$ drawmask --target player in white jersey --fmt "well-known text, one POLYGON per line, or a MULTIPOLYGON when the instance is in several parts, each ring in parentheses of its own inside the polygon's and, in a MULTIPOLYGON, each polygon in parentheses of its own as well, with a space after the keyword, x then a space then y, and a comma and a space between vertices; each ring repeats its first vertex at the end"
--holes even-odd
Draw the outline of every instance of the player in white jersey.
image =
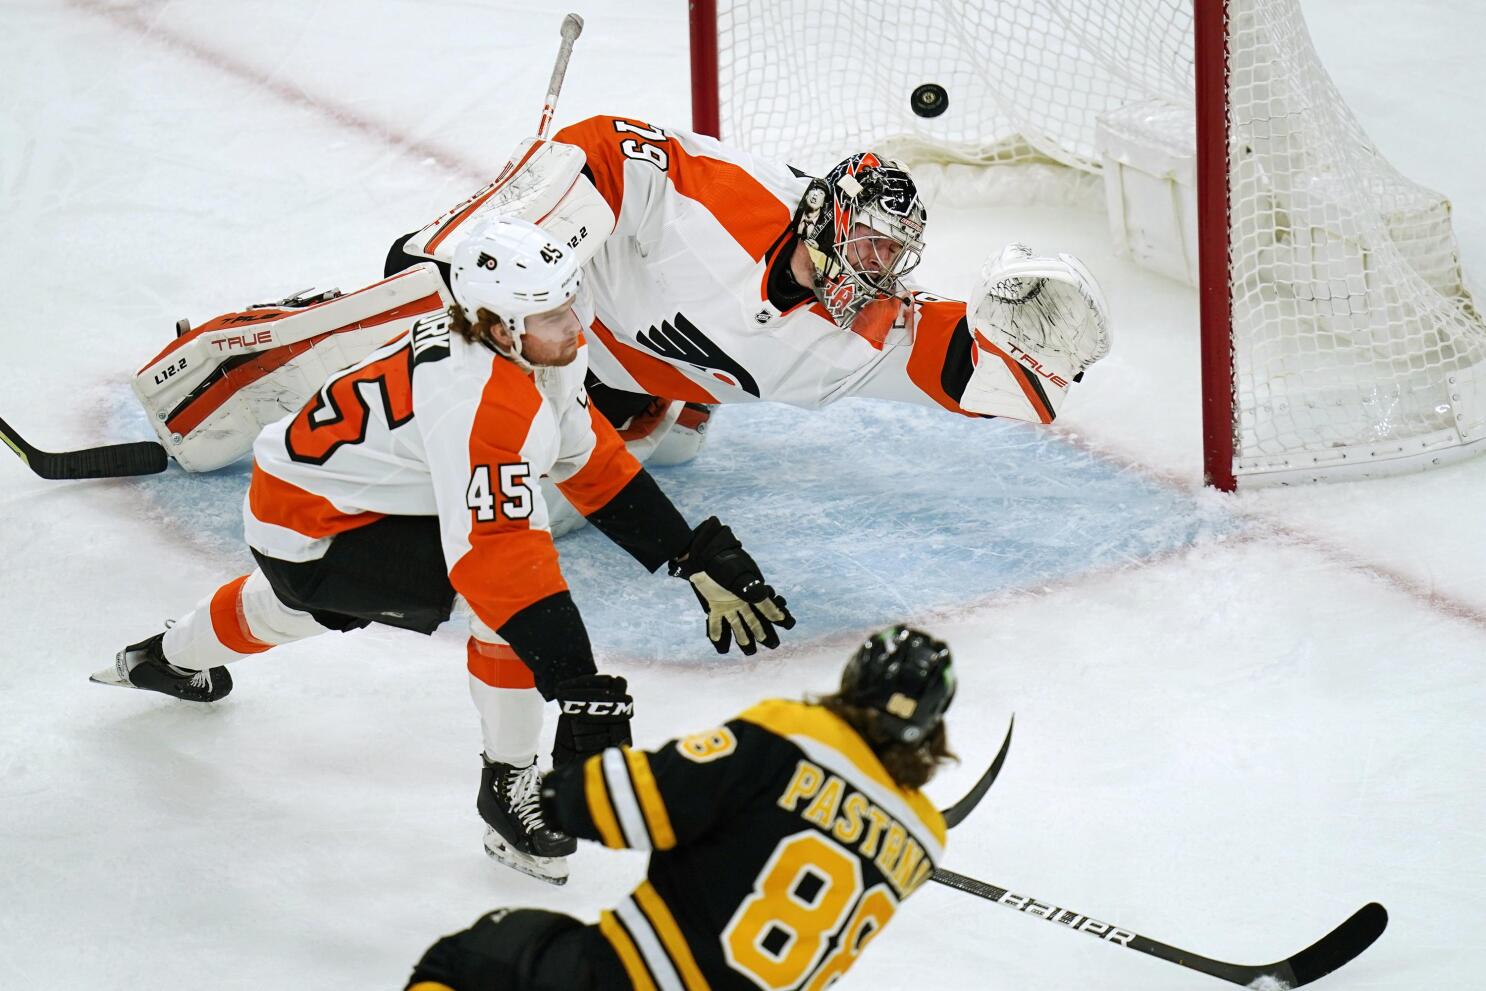
MULTIPOLYGON (((462 233, 487 216, 522 216, 539 222, 582 259, 593 300, 589 389, 597 405, 638 455, 670 464, 695 452, 707 410, 719 403, 771 400, 817 409, 850 395, 935 405, 956 414, 1051 422, 1070 387, 1110 347, 1105 306, 1094 278, 1070 255, 1042 257, 1017 244, 992 254, 983 266, 969 305, 919 292, 906 281, 921 255, 927 214, 907 170, 870 152, 854 155, 815 179, 693 132, 662 129, 630 118, 599 116, 563 128, 553 140, 524 142, 495 182, 430 224, 394 244, 385 270, 390 281, 411 265, 433 259, 444 272, 462 233)), ((184 345, 174 345, 142 371, 136 385, 171 452, 190 461, 195 443, 219 447, 213 464, 230 458, 234 429, 221 423, 225 388, 209 374, 213 360, 241 345, 213 339, 217 352, 170 379, 184 345)), ((410 290, 390 300, 379 314, 369 303, 342 319, 329 316, 340 301, 322 304, 323 318, 293 339, 317 332, 341 344, 362 331, 363 321, 417 308, 418 293, 410 290)), ((224 335, 250 312, 213 320, 211 333, 224 335)), ((242 394, 279 387, 273 369, 266 378, 243 385, 242 394)), ((274 361, 301 361, 273 337, 274 361)), ((280 308, 271 319, 309 321, 280 308)))
POLYGON ((591 405, 584 388, 591 305, 576 256, 524 220, 497 218, 477 223, 453 253, 450 282, 458 307, 435 307, 355 365, 334 375, 300 411, 264 429, 254 445, 254 469, 244 508, 245 535, 259 568, 229 583, 170 629, 120 651, 114 665, 93 679, 204 702, 220 699, 232 689, 226 665, 293 640, 376 622, 429 634, 449 616, 457 593, 473 612, 468 650, 470 688, 483 722, 485 761, 479 799, 491 856, 559 884, 575 841, 543 826, 536 800, 536 752, 544 699, 561 703, 553 759, 555 767, 628 739, 632 702, 623 679, 597 674, 588 636, 559 569, 538 479, 549 477, 578 511, 652 572, 668 562, 671 574, 688 578, 707 613, 708 636, 722 653, 735 637, 744 653, 779 645, 776 626, 793 626, 792 617, 728 529, 713 517, 692 529, 591 405))

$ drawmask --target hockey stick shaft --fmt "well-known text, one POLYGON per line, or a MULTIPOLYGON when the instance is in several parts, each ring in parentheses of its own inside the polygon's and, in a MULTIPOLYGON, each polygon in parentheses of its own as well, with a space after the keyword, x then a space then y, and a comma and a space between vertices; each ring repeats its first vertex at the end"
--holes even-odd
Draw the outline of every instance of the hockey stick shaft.
POLYGON ((168 465, 168 456, 163 446, 155 442, 133 442, 58 453, 42 451, 30 444, 8 424, 0 419, 0 439, 39 477, 52 480, 70 480, 137 476, 162 472, 168 465))
POLYGON ((1015 717, 1013 713, 1005 739, 991 765, 966 795, 949 808, 941 811, 947 828, 953 828, 958 825, 974 810, 998 776, 1007 756, 1014 728, 1015 717))
POLYGON ((576 39, 582 33, 583 19, 577 13, 568 13, 564 19, 560 28, 562 40, 553 69, 537 133, 538 140, 545 140, 555 112, 557 101, 576 39))
POLYGON ((1291 957, 1265 965, 1243 965, 1214 960, 1094 919, 1076 911, 1012 892, 1008 889, 947 870, 937 868, 931 876, 935 882, 1027 914, 1093 935, 1103 941, 1155 957, 1245 987, 1267 978, 1282 988, 1298 988, 1328 974, 1358 956, 1380 936, 1387 924, 1387 912, 1379 903, 1369 903, 1320 940, 1291 957))

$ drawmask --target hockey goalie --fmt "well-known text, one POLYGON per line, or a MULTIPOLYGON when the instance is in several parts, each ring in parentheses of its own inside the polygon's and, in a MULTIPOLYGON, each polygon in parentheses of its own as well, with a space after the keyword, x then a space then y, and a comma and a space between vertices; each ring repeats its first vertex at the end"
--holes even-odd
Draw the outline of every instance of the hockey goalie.
POLYGON ((382 281, 356 292, 308 294, 218 317, 193 330, 178 324, 179 337, 138 373, 134 387, 169 453, 187 470, 213 470, 246 455, 258 430, 300 407, 330 375, 446 305, 448 261, 476 221, 503 216, 536 222, 580 261, 593 318, 583 331, 592 353, 588 387, 592 400, 640 460, 666 465, 687 461, 700 449, 708 416, 717 404, 768 400, 817 409, 849 395, 934 405, 956 414, 1052 422, 1073 383, 1110 349, 1107 311, 1095 279, 1071 255, 1040 256, 1017 243, 990 254, 967 304, 921 292, 909 279, 923 252, 927 211, 906 168, 869 152, 852 155, 821 177, 808 176, 692 132, 664 129, 625 117, 598 116, 570 125, 548 140, 526 139, 493 183, 391 248, 382 281))

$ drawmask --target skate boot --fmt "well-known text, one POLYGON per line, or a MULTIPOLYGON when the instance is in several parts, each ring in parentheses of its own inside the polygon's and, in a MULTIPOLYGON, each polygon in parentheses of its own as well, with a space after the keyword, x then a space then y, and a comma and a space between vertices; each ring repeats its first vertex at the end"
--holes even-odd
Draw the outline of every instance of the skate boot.
POLYGON ((542 818, 539 802, 539 773, 534 759, 523 768, 485 759, 477 808, 487 826, 484 843, 487 854, 507 866, 549 883, 560 885, 567 881, 568 869, 565 858, 576 851, 576 839, 547 826, 542 818))
POLYGON ((172 665, 164 658, 162 647, 164 633, 160 633, 118 652, 113 665, 92 675, 89 679, 96 683, 154 691, 191 702, 214 702, 228 695, 232 687, 232 680, 226 667, 217 667, 202 671, 179 668, 172 665))

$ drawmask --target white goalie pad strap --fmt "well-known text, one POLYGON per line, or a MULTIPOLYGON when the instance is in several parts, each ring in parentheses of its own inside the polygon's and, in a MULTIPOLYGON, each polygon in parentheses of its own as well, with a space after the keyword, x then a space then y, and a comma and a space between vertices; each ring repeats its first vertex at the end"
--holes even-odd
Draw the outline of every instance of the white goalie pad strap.
POLYGON ((587 155, 575 145, 529 138, 518 148, 496 180, 415 234, 404 245, 406 253, 451 263, 455 247, 480 218, 496 216, 524 219, 545 229, 555 240, 575 251, 582 265, 597 252, 617 223, 612 208, 583 173, 587 155))
POLYGON ((380 345, 406 331, 420 318, 441 315, 453 302, 434 265, 419 265, 357 292, 302 307, 260 307, 220 317, 177 339, 134 377, 133 388, 166 449, 186 470, 205 471, 220 468, 248 454, 261 428, 298 410, 331 374, 356 362, 380 345))

